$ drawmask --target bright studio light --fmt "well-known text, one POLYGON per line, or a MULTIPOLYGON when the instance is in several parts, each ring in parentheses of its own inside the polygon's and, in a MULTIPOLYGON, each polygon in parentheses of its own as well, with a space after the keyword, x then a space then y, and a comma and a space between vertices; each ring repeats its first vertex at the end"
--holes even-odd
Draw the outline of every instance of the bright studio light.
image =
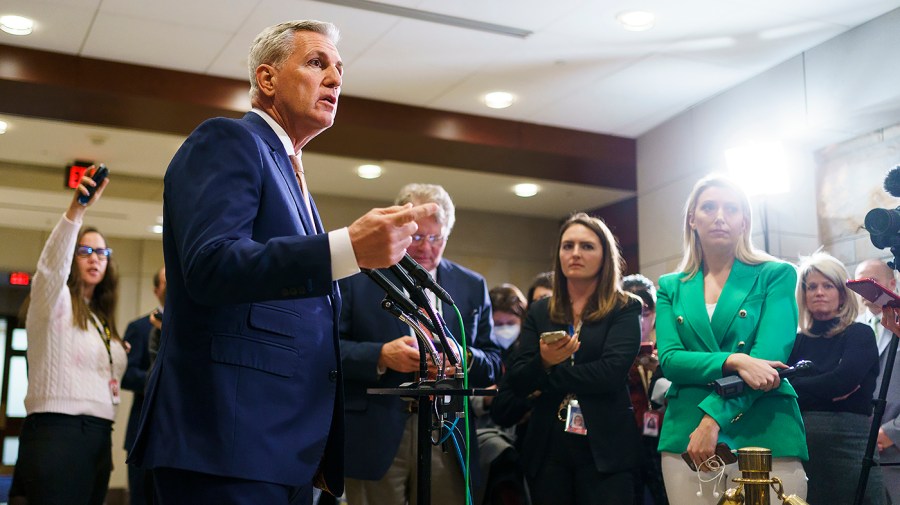
POLYGON ((5 134, 8 128, 8 123, 5 121, 0 120, 0 134, 5 134))
POLYGON ((516 195, 520 197, 532 197, 538 193, 539 188, 536 184, 528 183, 522 183, 514 186, 513 190, 516 195))
POLYGON ((725 153, 729 174, 742 186, 749 196, 777 194, 788 192, 790 186, 787 163, 784 149, 780 142, 752 142, 744 145, 728 149, 725 153))

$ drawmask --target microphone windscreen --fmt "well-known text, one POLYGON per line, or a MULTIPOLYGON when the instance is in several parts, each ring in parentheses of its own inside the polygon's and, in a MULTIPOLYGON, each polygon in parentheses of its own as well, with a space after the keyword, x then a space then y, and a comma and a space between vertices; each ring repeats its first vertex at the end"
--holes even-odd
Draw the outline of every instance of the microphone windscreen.
POLYGON ((900 197, 900 166, 897 166, 889 171, 885 178, 884 183, 884 190, 890 194, 895 197, 900 197))

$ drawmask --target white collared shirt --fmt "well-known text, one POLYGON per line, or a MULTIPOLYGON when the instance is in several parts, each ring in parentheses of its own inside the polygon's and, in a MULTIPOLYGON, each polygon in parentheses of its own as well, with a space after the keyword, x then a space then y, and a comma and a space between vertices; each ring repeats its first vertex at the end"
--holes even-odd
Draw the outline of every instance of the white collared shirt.
MULTIPOLYGON (((344 227, 328 233, 332 270, 332 279, 336 280, 354 275, 360 271, 352 246, 348 228, 344 227)), ((251 111, 257 114, 270 126, 284 146, 286 155, 292 154, 302 159, 302 152, 295 152, 293 143, 283 128, 270 116, 265 112, 254 107, 251 111)))

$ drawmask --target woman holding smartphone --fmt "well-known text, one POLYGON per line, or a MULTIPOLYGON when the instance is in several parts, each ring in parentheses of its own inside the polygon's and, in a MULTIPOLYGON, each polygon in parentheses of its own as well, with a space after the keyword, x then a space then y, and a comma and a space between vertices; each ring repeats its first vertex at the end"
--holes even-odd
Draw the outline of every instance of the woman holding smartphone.
POLYGON ((26 497, 29 505, 57 504, 100 505, 104 502, 112 467, 111 433, 119 398, 119 384, 126 366, 126 349, 116 330, 117 275, 112 253, 104 237, 94 228, 82 228, 82 219, 88 207, 99 199, 108 181, 97 186, 91 178, 83 177, 67 210, 49 236, 40 256, 27 305, 27 323, 29 379, 25 403, 27 414, 22 430, 14 480, 17 493, 26 497), (84 204, 79 202, 79 195, 86 195, 84 204), (92 197, 88 187, 97 189, 92 197))
POLYGON ((633 472, 637 465, 640 445, 626 384, 626 376, 640 346, 641 300, 621 289, 622 259, 616 239, 601 220, 579 212, 568 219, 561 228, 555 258, 553 295, 534 303, 525 320, 520 337, 520 347, 501 385, 501 395, 515 395, 520 399, 531 398, 533 409, 522 448, 522 455, 534 505, 550 505, 564 503, 594 504, 631 503, 633 499, 633 472))
POLYGON ((808 459, 805 434, 794 390, 788 382, 779 380, 778 372, 791 353, 799 314, 794 294, 797 275, 794 267, 754 248, 751 243, 751 210, 748 198, 733 181, 712 175, 697 182, 686 203, 684 219, 684 255, 678 271, 660 278, 656 321, 660 366, 672 384, 667 394, 668 405, 659 443, 667 495, 671 505, 715 504, 737 471, 737 464, 726 465, 716 454, 717 443, 724 443, 733 449, 752 446, 772 449, 774 474, 783 481, 786 492, 806 496, 806 479, 801 460, 808 459), (715 393, 710 383, 726 375, 740 375, 748 387, 737 397, 725 399, 715 393), (681 454, 698 468, 699 472, 691 469, 681 454))

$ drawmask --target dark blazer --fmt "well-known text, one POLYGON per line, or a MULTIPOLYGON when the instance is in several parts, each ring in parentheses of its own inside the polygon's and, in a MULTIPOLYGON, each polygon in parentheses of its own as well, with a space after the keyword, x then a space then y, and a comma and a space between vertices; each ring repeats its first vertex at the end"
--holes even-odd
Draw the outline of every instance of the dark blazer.
POLYGON ((149 314, 129 322, 125 332, 124 339, 131 347, 128 356, 127 368, 122 379, 122 388, 133 392, 133 402, 131 407, 125 436, 124 447, 127 452, 132 446, 135 439, 143 402, 147 375, 150 364, 148 349, 149 332, 153 328, 149 319, 149 314))
POLYGON ((323 229, 313 202, 313 218, 307 215, 292 168, 282 143, 262 118, 251 112, 239 120, 217 118, 204 122, 188 138, 172 160, 165 177, 163 248, 168 280, 161 347, 148 384, 143 413, 131 460, 146 468, 169 467, 231 477, 296 486, 308 484, 321 463, 328 487, 339 495, 342 489, 343 424, 337 319, 340 311, 337 284, 332 282, 328 235, 314 232, 323 229))
MULTIPOLYGON (((397 452, 408 415, 405 409, 406 402, 395 396, 367 395, 367 388, 396 386, 413 380, 414 374, 389 370, 380 377, 377 372, 377 364, 382 345, 403 335, 411 335, 410 328, 379 307, 385 292, 368 277, 357 275, 340 281, 343 302, 340 321, 341 351, 345 376, 346 436, 346 476, 357 479, 378 480, 387 472, 397 452)), ((468 349, 472 354, 469 381, 470 387, 483 387, 493 384, 499 375, 501 365, 500 350, 490 339, 493 324, 487 286, 483 277, 444 258, 438 266, 436 281, 452 296, 462 317, 468 349)), ((444 305, 443 316, 453 336, 460 340, 462 333, 454 310, 444 305)), ((385 270, 385 274, 393 280, 393 274, 385 270)))
POLYGON ((531 477, 536 476, 547 453, 551 430, 564 430, 563 424, 557 417, 560 404, 568 393, 576 393, 587 429, 587 437, 597 470, 602 473, 620 472, 637 467, 640 450, 640 441, 626 382, 628 371, 638 352, 641 340, 639 322, 642 304, 633 298, 625 305, 615 309, 601 320, 583 323, 580 333, 581 347, 574 357, 574 366, 568 360, 545 372, 540 357, 539 334, 550 331, 567 330, 567 325, 551 322, 549 315, 549 297, 535 302, 529 311, 519 338, 521 345, 503 382, 504 390, 500 394, 513 394, 522 399, 539 389, 541 393, 533 402, 533 408, 522 449, 522 453, 526 474, 531 477))

